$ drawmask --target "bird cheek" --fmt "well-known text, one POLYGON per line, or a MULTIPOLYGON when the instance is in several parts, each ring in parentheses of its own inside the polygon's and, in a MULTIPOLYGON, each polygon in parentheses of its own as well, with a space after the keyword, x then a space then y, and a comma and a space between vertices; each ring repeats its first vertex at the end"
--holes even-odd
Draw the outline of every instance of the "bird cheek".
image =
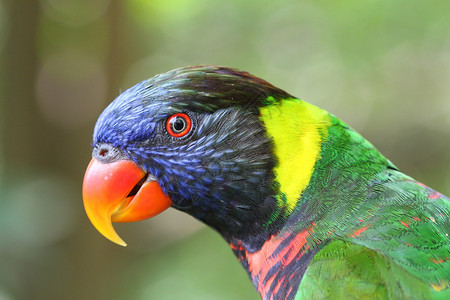
POLYGON ((130 222, 137 221, 149 218, 167 209, 172 203, 170 199, 164 194, 158 184, 151 175, 147 174, 137 165, 133 162, 128 160, 122 160, 104 164, 93 158, 86 171, 83 183, 83 199, 86 212, 94 227, 104 236, 117 244, 125 246, 126 244, 117 234, 112 226, 112 222, 130 222))

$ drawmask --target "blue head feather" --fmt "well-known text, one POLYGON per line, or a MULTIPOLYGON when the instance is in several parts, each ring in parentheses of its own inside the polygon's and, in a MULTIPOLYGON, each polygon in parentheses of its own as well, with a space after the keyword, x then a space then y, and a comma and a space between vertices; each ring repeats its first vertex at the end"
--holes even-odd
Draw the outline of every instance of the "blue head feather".
POLYGON ((290 96, 256 77, 230 69, 206 67, 195 67, 175 70, 142 82, 125 91, 110 104, 100 116, 94 130, 93 144, 97 148, 107 145, 125 157, 137 163, 147 172, 156 177, 164 192, 172 199, 174 207, 187 212, 220 231, 224 235, 246 231, 269 218, 268 212, 273 212, 276 203, 272 187, 273 177, 272 171, 276 162, 272 154, 272 142, 267 136, 258 116, 258 107, 264 105, 264 100, 269 96, 283 98, 290 96), (181 112, 185 113, 192 119, 192 130, 186 137, 178 138, 169 135, 165 128, 166 120, 172 115, 181 112))

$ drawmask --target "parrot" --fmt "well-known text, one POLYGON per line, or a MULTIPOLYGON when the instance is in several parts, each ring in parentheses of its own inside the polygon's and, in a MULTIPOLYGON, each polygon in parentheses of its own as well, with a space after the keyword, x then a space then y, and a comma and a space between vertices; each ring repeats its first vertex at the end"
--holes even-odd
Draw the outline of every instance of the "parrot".
POLYGON ((92 224, 104 237, 122 246, 126 245, 113 227, 112 222, 134 222, 150 218, 171 207, 189 214, 213 229, 221 235, 246 271, 253 285, 263 299, 450 299, 450 199, 442 194, 403 173, 360 134, 331 113, 292 95, 249 73, 228 67, 203 65, 179 68, 140 82, 122 93, 100 114, 93 131, 92 156, 83 180, 82 194, 85 211, 92 224))

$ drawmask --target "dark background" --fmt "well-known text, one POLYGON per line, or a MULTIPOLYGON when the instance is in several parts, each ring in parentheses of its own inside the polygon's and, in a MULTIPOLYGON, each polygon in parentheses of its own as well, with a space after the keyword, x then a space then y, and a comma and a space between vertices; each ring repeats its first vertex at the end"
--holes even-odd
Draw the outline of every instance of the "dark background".
POLYGON ((330 111, 358 130, 406 173, 446 194, 450 194, 450 83, 450 1, 390 0, 342 0, 280 1, 134 0, 0 0, 0 299, 259 299, 244 271, 220 237, 190 217, 171 209, 156 218, 138 223, 117 225, 116 229, 129 245, 126 249, 110 243, 92 227, 84 212, 81 196, 81 184, 85 168, 90 159, 91 133, 97 117, 107 104, 128 87, 155 74, 186 65, 207 64, 224 65, 246 70, 301 98, 330 111))

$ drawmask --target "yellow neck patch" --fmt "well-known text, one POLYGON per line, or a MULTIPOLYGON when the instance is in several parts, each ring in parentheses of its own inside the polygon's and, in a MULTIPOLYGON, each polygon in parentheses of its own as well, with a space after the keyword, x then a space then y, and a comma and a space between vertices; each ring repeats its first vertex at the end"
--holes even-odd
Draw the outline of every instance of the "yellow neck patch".
MULTIPOLYGON (((267 131, 274 141, 274 151, 278 161, 277 165, 274 169, 275 179, 280 186, 281 195, 278 195, 279 204, 286 207, 286 213, 292 212, 296 205, 302 193, 309 183, 316 163, 320 157, 321 144, 328 136, 328 128, 331 124, 331 120, 329 114, 325 111, 313 105, 298 99, 286 99, 260 109, 261 119, 265 125, 267 131)), ((267 102, 273 102, 270 96, 267 102)))

